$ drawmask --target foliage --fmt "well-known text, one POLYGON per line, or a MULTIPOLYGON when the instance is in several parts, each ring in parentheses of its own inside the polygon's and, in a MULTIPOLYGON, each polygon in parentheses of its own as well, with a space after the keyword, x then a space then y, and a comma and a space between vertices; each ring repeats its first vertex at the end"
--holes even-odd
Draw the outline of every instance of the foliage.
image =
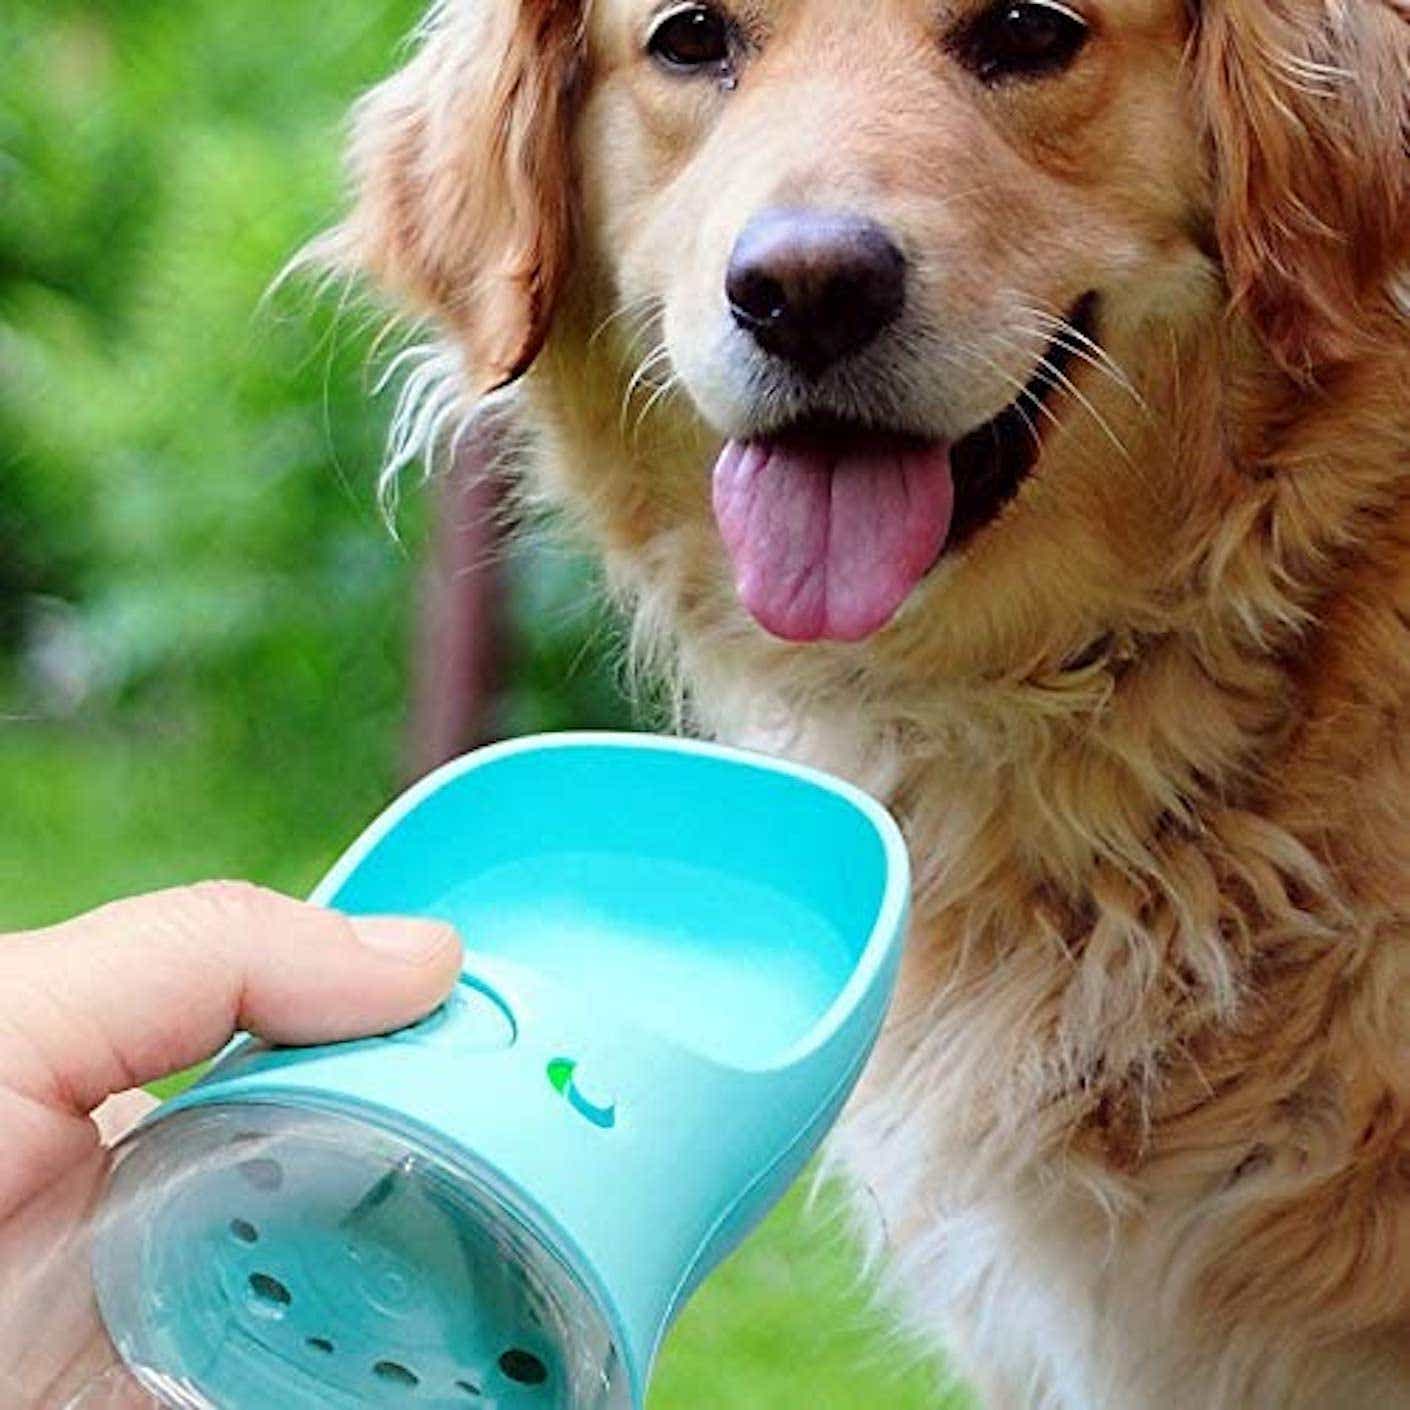
MULTIPOLYGON (((91 706, 111 714, 200 715, 213 695, 238 693, 244 714, 298 733, 330 723, 324 681, 345 681, 393 739, 403 688, 407 613, 423 514, 415 495, 396 542, 382 523, 372 488, 386 407, 374 404, 376 317, 355 300, 264 296, 277 270, 338 208, 336 156, 347 101, 391 61, 413 14, 405 0, 348 6, 224 4, 220 7, 12 0, 0 20, 0 47, 15 54, 0 101, 0 641, 24 667, 22 710, 91 706)), ((523 716, 553 720, 574 714, 574 684, 539 666, 579 652, 582 569, 552 574, 561 596, 519 619, 523 716)), ((621 703, 604 702, 601 665, 593 657, 580 675, 588 714, 622 718, 621 703)), ((534 554, 518 566, 536 577, 546 565, 534 554)))

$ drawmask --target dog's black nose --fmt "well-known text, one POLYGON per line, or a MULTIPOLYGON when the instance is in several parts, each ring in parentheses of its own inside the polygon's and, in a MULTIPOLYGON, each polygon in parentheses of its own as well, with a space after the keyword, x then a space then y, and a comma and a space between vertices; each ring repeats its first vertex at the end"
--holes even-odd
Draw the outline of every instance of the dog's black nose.
POLYGON ((733 318, 766 350, 814 376, 868 345, 901 314, 906 299, 906 259, 886 231, 873 221, 844 213, 801 209, 772 211, 754 220, 742 233, 732 254, 725 282, 733 318))

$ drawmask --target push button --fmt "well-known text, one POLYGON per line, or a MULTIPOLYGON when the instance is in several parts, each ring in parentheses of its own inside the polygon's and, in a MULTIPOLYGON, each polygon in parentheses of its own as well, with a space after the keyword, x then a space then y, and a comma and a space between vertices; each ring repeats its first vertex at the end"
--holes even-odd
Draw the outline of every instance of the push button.
POLYGON ((454 1040, 456 1045, 489 1051, 509 1048, 515 1043, 517 1036, 516 1026, 506 1007, 493 994, 463 976, 458 984, 456 993, 460 1001, 459 1013, 452 1017, 455 1027, 454 1040))
POLYGON ((452 994, 442 1006, 422 1022, 393 1036, 393 1041, 412 1042, 433 1041, 462 1051, 477 1052, 500 1051, 512 1047, 517 1039, 517 1028, 508 1010, 499 999, 467 976, 462 976, 452 994))

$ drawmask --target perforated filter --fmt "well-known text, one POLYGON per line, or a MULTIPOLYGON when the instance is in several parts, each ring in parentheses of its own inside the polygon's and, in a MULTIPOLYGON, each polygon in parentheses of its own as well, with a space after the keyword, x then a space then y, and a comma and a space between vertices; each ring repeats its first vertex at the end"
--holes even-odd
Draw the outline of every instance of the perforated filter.
POLYGON ((95 1284, 104 1318, 122 1356, 150 1394, 177 1410, 225 1410, 266 1404, 272 1410, 356 1410, 629 1410, 630 1394, 618 1352, 597 1302, 512 1196, 468 1157, 433 1149, 420 1136, 378 1124, 361 1113, 261 1103, 191 1107, 139 1132, 120 1153, 96 1246, 95 1284))

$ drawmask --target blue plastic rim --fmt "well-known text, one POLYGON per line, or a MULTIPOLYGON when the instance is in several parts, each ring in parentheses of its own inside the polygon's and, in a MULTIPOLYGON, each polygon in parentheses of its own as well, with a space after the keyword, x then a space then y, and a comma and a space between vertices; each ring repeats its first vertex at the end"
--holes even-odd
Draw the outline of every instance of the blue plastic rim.
POLYGON ((790 1186, 838 1115, 875 1041, 894 985, 906 920, 909 874, 898 830, 880 805, 844 784, 805 769, 712 746, 640 736, 558 736, 489 749, 440 771, 391 808, 338 863, 313 899, 348 912, 434 915, 455 922, 468 944, 463 980, 443 1010, 401 1035, 303 1052, 238 1043, 205 1082, 145 1124, 119 1161, 94 1261, 101 1308, 119 1351, 166 1404, 209 1410, 374 1406, 432 1410, 639 1410, 662 1335, 692 1291, 790 1186))
POLYGON ((314 894, 318 900, 355 914, 399 910, 454 922, 475 950, 525 964, 572 987, 599 1013, 614 1013, 713 1058, 739 1066, 776 1065, 794 1044, 818 1036, 829 1010, 848 998, 876 933, 899 929, 909 883, 905 849, 888 814, 868 796, 816 771, 720 747, 650 737, 564 735, 492 748, 453 765, 420 785, 373 826, 314 894))

